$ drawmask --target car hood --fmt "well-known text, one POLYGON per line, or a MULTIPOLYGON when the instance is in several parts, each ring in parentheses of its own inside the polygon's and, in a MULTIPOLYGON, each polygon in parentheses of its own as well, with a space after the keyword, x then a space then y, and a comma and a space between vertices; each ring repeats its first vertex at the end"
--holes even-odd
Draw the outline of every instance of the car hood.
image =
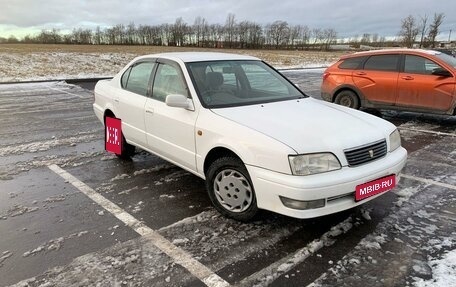
POLYGON ((334 152, 367 144, 386 138, 396 127, 390 123, 366 113, 310 98, 278 102, 256 105, 216 109, 212 110, 215 114, 236 122, 277 140, 295 150, 297 154, 320 152, 334 152))

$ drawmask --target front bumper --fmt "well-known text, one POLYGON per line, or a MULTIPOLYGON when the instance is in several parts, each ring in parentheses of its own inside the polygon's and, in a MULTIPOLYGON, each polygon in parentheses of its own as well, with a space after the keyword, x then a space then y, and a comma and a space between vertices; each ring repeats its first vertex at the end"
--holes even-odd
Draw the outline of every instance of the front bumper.
POLYGON ((404 148, 400 147, 379 160, 363 165, 356 167, 344 167, 340 170, 319 174, 307 176, 297 176, 279 173, 254 166, 247 166, 256 194, 258 207, 278 213, 297 218, 311 218, 334 213, 355 207, 373 199, 381 195, 382 193, 355 203, 354 194, 356 186, 392 174, 399 175, 406 162, 407 156, 407 152, 404 148), (319 208, 303 210, 294 209, 286 207, 279 198, 284 197, 301 201, 325 200, 325 206, 319 208))

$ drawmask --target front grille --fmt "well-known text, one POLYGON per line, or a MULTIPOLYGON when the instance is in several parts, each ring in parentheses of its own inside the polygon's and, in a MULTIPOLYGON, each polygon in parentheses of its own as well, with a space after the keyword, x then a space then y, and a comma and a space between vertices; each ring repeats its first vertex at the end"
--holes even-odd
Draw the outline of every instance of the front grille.
POLYGON ((386 140, 384 139, 377 142, 362 146, 350 149, 344 150, 345 155, 348 162, 349 166, 356 166, 370 162, 382 157, 386 155, 387 151, 387 147, 386 140))

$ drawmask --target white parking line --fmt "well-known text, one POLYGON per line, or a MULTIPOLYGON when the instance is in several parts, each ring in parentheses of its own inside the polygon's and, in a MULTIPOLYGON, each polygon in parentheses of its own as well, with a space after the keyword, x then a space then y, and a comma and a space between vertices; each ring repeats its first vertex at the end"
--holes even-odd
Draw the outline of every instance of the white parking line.
POLYGON ((417 181, 423 182, 423 183, 435 185, 443 187, 450 189, 456 190, 456 186, 450 184, 439 182, 429 179, 423 178, 405 174, 401 174, 400 176, 404 178, 411 179, 417 181))
POLYGON ((150 239, 153 244, 177 263, 185 268, 192 274, 208 286, 220 287, 225 286, 230 286, 230 284, 191 256, 190 254, 176 246, 158 233, 141 222, 128 213, 117 205, 107 199, 85 184, 72 175, 56 165, 51 165, 47 167, 67 181, 95 202, 134 230, 143 237, 150 239))
POLYGON ((449 133, 436 131, 426 130, 410 128, 407 128, 399 126, 398 128, 401 130, 411 131, 423 133, 427 133, 432 134, 446 136, 456 137, 456 134, 454 133, 449 133))

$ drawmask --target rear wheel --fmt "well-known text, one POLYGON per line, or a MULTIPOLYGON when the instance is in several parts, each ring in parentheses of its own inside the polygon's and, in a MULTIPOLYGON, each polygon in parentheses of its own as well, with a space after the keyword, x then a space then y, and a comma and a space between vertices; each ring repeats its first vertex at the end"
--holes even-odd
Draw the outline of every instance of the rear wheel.
POLYGON ((335 98, 334 102, 337 104, 348 107, 356 109, 359 109, 360 105, 360 101, 358 97, 353 91, 347 90, 343 90, 338 93, 335 98))
POLYGON ((122 159, 128 159, 132 157, 135 153, 135 146, 132 145, 127 143, 123 135, 122 136, 121 154, 116 154, 116 156, 122 159))
POLYGON ((209 196, 213 204, 218 211, 225 216, 241 221, 249 221, 255 216, 258 211, 254 189, 250 177, 246 168, 240 159, 233 157, 221 157, 213 162, 208 169, 206 181, 206 185, 209 196))

